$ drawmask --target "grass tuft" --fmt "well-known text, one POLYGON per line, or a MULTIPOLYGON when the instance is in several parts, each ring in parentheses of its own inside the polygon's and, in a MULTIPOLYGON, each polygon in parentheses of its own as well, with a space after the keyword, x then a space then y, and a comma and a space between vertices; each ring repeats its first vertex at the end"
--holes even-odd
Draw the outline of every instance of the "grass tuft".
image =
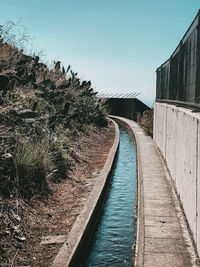
POLYGON ((16 171, 16 185, 18 188, 20 194, 25 197, 29 198, 35 194, 46 189, 47 187, 47 175, 50 169, 52 168, 51 157, 49 150, 49 146, 45 142, 35 141, 28 139, 21 142, 16 146, 14 153, 14 159, 16 171))

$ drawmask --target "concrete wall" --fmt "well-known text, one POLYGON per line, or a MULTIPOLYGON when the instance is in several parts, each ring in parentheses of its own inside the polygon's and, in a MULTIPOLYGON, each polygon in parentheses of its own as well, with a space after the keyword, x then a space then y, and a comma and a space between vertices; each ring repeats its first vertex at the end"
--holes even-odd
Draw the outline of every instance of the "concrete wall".
POLYGON ((138 99, 136 98, 110 98, 107 100, 107 104, 110 106, 111 110, 111 115, 113 115, 123 117, 136 121, 137 119, 137 114, 139 113, 142 115, 144 111, 149 110, 151 109, 145 104, 138 99))
POLYGON ((133 115, 135 107, 135 104, 134 99, 128 99, 112 98, 108 100, 108 102, 111 108, 111 115, 121 116, 127 118, 134 120, 133 119, 133 115))
POLYGON ((200 125, 199 127, 200 119, 200 113, 196 113, 184 108, 162 103, 155 103, 154 112, 154 140, 166 161, 168 167, 175 184, 189 224, 199 254, 200 256, 200 181, 200 125))

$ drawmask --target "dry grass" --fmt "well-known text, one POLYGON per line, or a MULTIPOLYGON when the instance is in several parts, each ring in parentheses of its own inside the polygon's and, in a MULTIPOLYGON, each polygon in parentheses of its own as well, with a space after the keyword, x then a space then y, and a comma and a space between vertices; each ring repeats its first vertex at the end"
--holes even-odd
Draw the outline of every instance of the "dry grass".
POLYGON ((70 160, 73 155, 70 151, 70 147, 73 143, 74 138, 81 131, 89 134, 91 125, 94 125, 98 127, 107 126, 106 113, 105 109, 102 103, 96 98, 90 81, 81 81, 77 74, 68 67, 66 72, 59 62, 55 62, 54 68, 50 69, 44 64, 40 60, 38 56, 29 56, 25 54, 14 45, 18 44, 21 45, 26 39, 26 35, 22 35, 18 41, 17 36, 13 29, 16 25, 10 22, 3 27, 5 28, 0 27, 0 36, 4 36, 11 44, 6 43, 3 39, 0 39, 0 74, 8 75, 9 83, 0 93, 0 121, 2 126, 0 134, 0 159, 3 163, 3 169, 0 175, 0 183, 5 190, 0 190, 2 194, 4 192, 8 196, 14 190, 17 195, 21 194, 28 198, 49 186, 47 177, 51 177, 51 171, 49 167, 49 162, 53 162, 54 166, 54 175, 66 177, 66 172, 70 164, 70 160), (4 162, 6 150, 14 160, 12 177, 6 172, 8 162, 4 162), (34 140, 40 140, 42 144, 47 144, 42 146, 34 140), (67 138, 63 137, 67 134, 67 138), (6 134, 7 138, 3 138, 6 134), (30 155, 28 151, 32 151, 30 155))
POLYGON ((145 111, 142 116, 140 115, 142 114, 138 114, 137 119, 138 124, 142 127, 145 133, 150 136, 153 137, 153 109, 152 109, 148 111, 145 111))

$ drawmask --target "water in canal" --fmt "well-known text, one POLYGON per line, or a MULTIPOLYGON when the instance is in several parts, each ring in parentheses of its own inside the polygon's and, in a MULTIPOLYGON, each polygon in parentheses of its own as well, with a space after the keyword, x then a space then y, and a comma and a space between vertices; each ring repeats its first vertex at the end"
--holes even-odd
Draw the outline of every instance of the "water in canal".
POLYGON ((112 179, 111 184, 105 204, 103 208, 100 220, 97 226, 97 230, 93 239, 90 253, 84 266, 93 267, 97 266, 104 267, 115 267, 132 266, 134 253, 133 247, 136 237, 135 217, 136 187, 136 155, 135 146, 132 138, 124 128, 120 128, 120 142, 119 151, 112 179))

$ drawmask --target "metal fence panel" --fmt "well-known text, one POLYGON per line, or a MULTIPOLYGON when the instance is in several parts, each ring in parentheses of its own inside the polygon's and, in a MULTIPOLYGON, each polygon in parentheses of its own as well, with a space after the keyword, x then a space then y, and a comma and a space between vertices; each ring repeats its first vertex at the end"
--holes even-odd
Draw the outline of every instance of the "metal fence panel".
POLYGON ((168 61, 161 65, 157 70, 156 100, 171 100, 173 101, 199 104, 200 107, 200 26, 200 10, 186 33, 178 46, 168 61))

